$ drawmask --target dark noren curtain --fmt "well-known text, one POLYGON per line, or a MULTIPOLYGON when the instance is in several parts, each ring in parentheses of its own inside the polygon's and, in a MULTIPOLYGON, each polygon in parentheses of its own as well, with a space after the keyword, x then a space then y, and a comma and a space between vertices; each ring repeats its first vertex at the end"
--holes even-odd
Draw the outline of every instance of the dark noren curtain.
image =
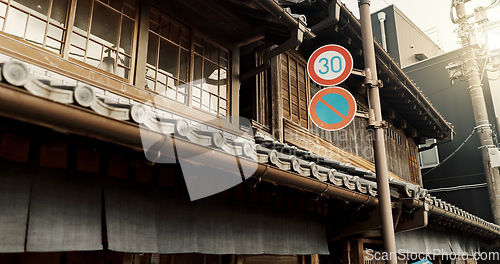
POLYGON ((83 176, 69 175, 65 172, 57 170, 40 169, 33 182, 30 208, 26 251, 44 252, 55 251, 87 251, 103 249, 101 229, 101 213, 102 187, 95 177, 89 175, 83 176))
POLYGON ((26 225, 28 217, 28 211, 30 195, 31 181, 31 176, 26 172, 25 165, 12 162, 0 161, 0 248, 0 252, 6 253, 13 252, 23 252, 24 248, 26 229, 26 225))
POLYGON ((90 175, 76 175, 63 170, 39 169, 34 173, 27 173, 25 164, 0 161, 0 252, 25 252, 90 251, 103 249, 103 237, 107 238, 107 243, 110 250, 124 252, 186 253, 193 252, 213 254, 267 254, 286 255, 309 254, 328 254, 325 226, 320 216, 309 212, 222 198, 210 197, 190 202, 187 190, 176 190, 175 195, 172 190, 155 188, 149 185, 141 185, 90 175))
POLYGON ((105 199, 112 201, 121 200, 126 204, 134 204, 130 206, 110 206, 106 201, 106 219, 108 228, 109 246, 111 250, 133 252, 184 253, 193 252, 215 254, 274 254, 283 255, 306 254, 328 254, 326 235, 324 224, 319 216, 301 211, 294 211, 279 209, 237 201, 224 200, 212 197, 190 202, 186 195, 176 195, 165 192, 156 193, 155 208, 151 207, 152 195, 145 190, 141 193, 134 189, 122 189, 120 193, 113 190, 105 190, 105 199), (139 238, 144 244, 138 244, 134 241, 139 238), (147 228, 155 226, 155 232, 147 228), (121 226, 120 230, 112 227, 121 226), (112 233, 110 228, 115 229, 112 233))

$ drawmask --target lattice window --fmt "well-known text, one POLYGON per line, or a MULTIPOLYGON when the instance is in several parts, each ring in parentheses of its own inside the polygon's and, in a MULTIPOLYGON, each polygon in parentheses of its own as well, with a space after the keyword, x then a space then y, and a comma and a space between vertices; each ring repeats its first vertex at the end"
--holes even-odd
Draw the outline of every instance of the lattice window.
POLYGON ((216 115, 227 116, 229 103, 229 54, 228 50, 203 37, 196 32, 157 10, 153 9, 151 13, 146 78, 146 88, 156 93, 178 102, 216 115))
POLYGON ((291 121, 300 125, 305 128, 308 128, 308 106, 309 98, 308 83, 309 83, 306 71, 306 63, 289 53, 280 54, 281 82, 283 109, 283 114, 285 118, 291 120, 291 121))
POLYGON ((0 29, 4 32, 13 35, 33 44, 39 46, 56 53, 61 53, 64 39, 67 28, 66 20, 69 7, 69 0, 0 0, 0 29))
POLYGON ((77 3, 74 25, 71 38, 70 57, 84 62, 93 66, 127 79, 130 77, 133 63, 133 54, 135 53, 136 25, 136 18, 137 16, 135 0, 107 0, 103 1, 95 0, 78 0, 77 3))

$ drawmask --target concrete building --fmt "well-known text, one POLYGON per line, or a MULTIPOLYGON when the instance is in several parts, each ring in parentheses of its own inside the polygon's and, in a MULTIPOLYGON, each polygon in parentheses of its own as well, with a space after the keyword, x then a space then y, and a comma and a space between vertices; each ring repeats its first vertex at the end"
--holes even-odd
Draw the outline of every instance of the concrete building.
MULTIPOLYGON (((456 133, 453 141, 441 144, 437 147, 440 162, 455 151, 474 129, 475 123, 467 80, 450 80, 446 67, 450 63, 463 59, 463 51, 459 49, 412 65, 403 69, 406 73, 423 91, 436 108, 453 124, 456 133)), ((422 170, 424 186, 429 189, 436 189, 435 195, 440 198, 452 201, 456 204, 469 210, 491 221, 493 217, 491 211, 486 182, 480 151, 477 149, 480 145, 478 135, 474 134, 466 144, 447 161, 431 172, 427 173, 432 167, 422 170), (449 187, 458 187, 455 189, 445 189, 449 187)), ((493 105, 488 78, 483 78, 483 88, 489 112, 493 114, 493 105)), ((490 114, 490 123, 495 124, 494 116, 490 114)))
POLYGON ((375 38, 402 68, 425 59, 434 57, 443 53, 440 47, 437 45, 423 32, 402 12, 394 5, 389 6, 373 13, 372 17, 373 33, 375 38))
MULTIPOLYGON (((404 71, 416 84, 433 104, 454 127, 455 133, 453 141, 438 145, 437 149, 427 151, 420 154, 421 161, 434 164, 423 164, 422 177, 424 187, 428 188, 439 198, 452 201, 458 205, 468 209, 486 219, 493 220, 484 171, 482 164, 481 154, 478 148, 480 146, 477 134, 472 135, 471 139, 445 163, 433 169, 441 161, 454 152, 469 135, 475 127, 475 121, 467 82, 464 78, 451 81, 446 68, 450 63, 464 61, 463 53, 461 49, 444 54, 434 42, 405 16, 396 6, 392 5, 372 14, 375 38, 382 43, 381 27, 385 27, 388 51, 396 62, 401 63, 404 71), (436 164, 434 160, 425 160, 432 152, 437 152, 439 160, 436 164), (385 21, 378 20, 382 12, 386 14, 385 21)), ((491 124, 496 124, 492 96, 491 81, 484 74, 483 87, 491 124)))

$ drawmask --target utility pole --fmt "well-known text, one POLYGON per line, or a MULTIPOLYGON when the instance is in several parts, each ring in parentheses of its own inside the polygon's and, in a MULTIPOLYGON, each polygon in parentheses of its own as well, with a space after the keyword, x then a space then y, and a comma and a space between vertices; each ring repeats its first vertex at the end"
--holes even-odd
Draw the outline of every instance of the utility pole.
POLYGON ((463 65, 469 86, 468 88, 470 93, 476 125, 476 130, 479 136, 480 142, 480 147, 486 179, 488 184, 489 196, 495 223, 500 224, 500 176, 497 168, 492 168, 490 163, 489 148, 495 148, 492 137, 492 131, 487 112, 477 60, 475 53, 474 48, 471 44, 471 40, 470 35, 472 31, 471 26, 468 22, 468 18, 465 7, 465 2, 470 0, 453 0, 453 6, 456 10, 457 20, 453 21, 459 25, 458 32, 464 52, 464 61, 463 65))
POLYGON ((383 240, 384 244, 384 249, 388 257, 387 264, 397 264, 395 236, 393 221, 391 200, 388 177, 388 171, 386 151, 384 136, 384 123, 382 117, 379 89, 380 83, 377 74, 376 62, 370 10, 370 0, 358 0, 362 35, 363 50, 366 78, 364 83, 370 87, 368 93, 370 108, 370 119, 369 124, 374 130, 373 144, 374 148, 375 166, 377 182, 377 188, 383 240))

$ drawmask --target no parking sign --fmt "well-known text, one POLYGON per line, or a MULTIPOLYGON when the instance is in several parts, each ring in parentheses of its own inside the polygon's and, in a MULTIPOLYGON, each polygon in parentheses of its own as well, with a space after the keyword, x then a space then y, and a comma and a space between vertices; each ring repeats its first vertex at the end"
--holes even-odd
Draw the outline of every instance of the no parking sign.
POLYGON ((356 102, 354 97, 345 89, 338 87, 330 87, 321 90, 313 96, 309 105, 309 115, 314 124, 325 130, 338 130, 344 128, 352 122, 355 116, 356 110, 356 102))

